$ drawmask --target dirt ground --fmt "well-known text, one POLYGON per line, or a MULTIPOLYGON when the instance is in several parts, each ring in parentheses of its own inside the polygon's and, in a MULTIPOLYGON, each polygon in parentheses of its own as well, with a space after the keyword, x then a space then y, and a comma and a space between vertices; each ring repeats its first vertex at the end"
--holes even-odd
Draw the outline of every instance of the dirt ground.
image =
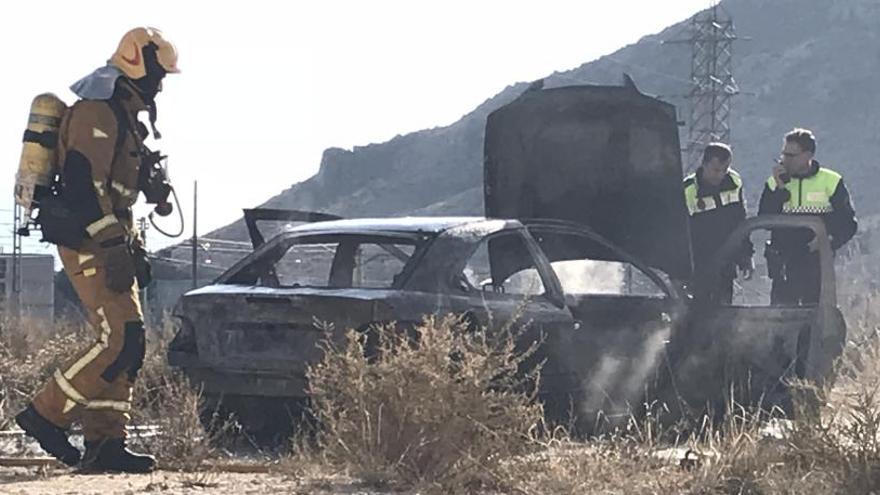
POLYGON ((68 469, 45 468, 0 467, 0 494, 38 495, 86 494, 105 495, 154 494, 171 495, 200 493, 209 494, 266 494, 270 493, 348 495, 377 493, 344 478, 319 480, 301 479, 279 473, 240 473, 211 471, 193 472, 177 472, 161 470, 145 475, 111 474, 78 474, 68 469))
MULTIPOLYGON (((377 494, 354 480, 322 471, 295 469, 281 457, 244 450, 234 455, 229 454, 207 461, 211 465, 198 471, 187 472, 162 468, 153 473, 142 475, 116 474, 81 474, 47 457, 35 442, 21 434, 20 430, 0 431, 0 495, 13 494, 30 495, 43 494, 52 495, 73 494, 120 495, 153 493, 167 495, 200 493, 209 494, 309 494, 332 495, 377 494), (40 466, 14 467, 4 464, 25 460, 41 464, 40 466), (310 473, 306 475, 293 475, 293 471, 310 473)), ((82 436, 75 434, 70 436, 72 444, 82 450, 82 436)), ((139 440, 135 436, 133 443, 137 451, 139 440)))

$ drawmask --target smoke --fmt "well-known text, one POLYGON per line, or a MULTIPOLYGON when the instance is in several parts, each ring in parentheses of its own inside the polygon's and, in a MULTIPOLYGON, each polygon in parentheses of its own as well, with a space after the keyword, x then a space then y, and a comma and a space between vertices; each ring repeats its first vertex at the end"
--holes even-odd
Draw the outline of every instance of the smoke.
POLYGON ((632 405, 641 403, 648 385, 660 366, 666 344, 672 334, 672 323, 666 318, 661 316, 655 320, 645 323, 643 328, 618 328, 619 333, 626 335, 611 342, 598 359, 596 365, 589 370, 582 382, 586 394, 579 410, 588 417, 600 412, 607 418, 628 417, 632 405))
POLYGON ((625 294, 625 267, 622 263, 586 260, 555 261, 552 266, 566 294, 625 294))

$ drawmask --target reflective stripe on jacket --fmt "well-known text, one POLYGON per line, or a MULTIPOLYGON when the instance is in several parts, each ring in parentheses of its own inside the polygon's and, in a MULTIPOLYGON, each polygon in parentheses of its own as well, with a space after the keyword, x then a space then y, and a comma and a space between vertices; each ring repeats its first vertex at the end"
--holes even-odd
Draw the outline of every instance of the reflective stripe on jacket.
POLYGON ((728 181, 722 182, 721 189, 713 194, 701 194, 696 173, 689 174, 684 180, 686 205, 691 216, 713 210, 719 207, 741 202, 742 200, 742 188, 743 184, 740 175, 735 171, 730 169, 727 176, 733 186, 732 188, 724 188, 724 183, 728 181))

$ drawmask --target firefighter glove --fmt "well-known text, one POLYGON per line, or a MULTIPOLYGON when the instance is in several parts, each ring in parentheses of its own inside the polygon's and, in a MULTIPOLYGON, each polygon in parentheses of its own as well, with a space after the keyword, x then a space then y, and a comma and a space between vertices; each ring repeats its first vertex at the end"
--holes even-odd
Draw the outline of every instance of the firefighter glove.
POLYGON ((139 288, 145 288, 152 282, 152 269, 149 261, 147 252, 141 244, 136 243, 132 247, 132 256, 139 288))
POLYGON ((126 242, 124 238, 114 238, 100 244, 104 248, 105 266, 105 279, 107 287, 116 292, 124 292, 131 289, 135 278, 135 268, 133 259, 126 242))

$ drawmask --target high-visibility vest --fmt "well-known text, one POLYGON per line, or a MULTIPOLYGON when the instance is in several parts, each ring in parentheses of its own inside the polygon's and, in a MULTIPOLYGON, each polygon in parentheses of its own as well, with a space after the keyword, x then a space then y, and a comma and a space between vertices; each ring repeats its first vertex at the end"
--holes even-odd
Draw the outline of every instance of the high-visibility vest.
POLYGON ((698 190, 696 172, 687 176, 684 181, 686 185, 684 190, 687 208, 691 216, 710 211, 720 207, 740 202, 741 193, 743 185, 742 179, 738 173, 732 169, 729 169, 728 175, 733 181, 735 188, 721 191, 717 196, 720 200, 720 204, 714 195, 700 196, 698 190))
MULTIPOLYGON (((788 214, 798 214, 819 215, 833 212, 833 207, 831 203, 831 199, 841 179, 841 174, 820 166, 817 173, 811 176, 802 178, 793 177, 784 187, 789 193, 789 199, 783 204, 782 212, 788 214)), ((767 185, 772 192, 778 188, 775 179, 771 176, 767 181, 767 185)))

